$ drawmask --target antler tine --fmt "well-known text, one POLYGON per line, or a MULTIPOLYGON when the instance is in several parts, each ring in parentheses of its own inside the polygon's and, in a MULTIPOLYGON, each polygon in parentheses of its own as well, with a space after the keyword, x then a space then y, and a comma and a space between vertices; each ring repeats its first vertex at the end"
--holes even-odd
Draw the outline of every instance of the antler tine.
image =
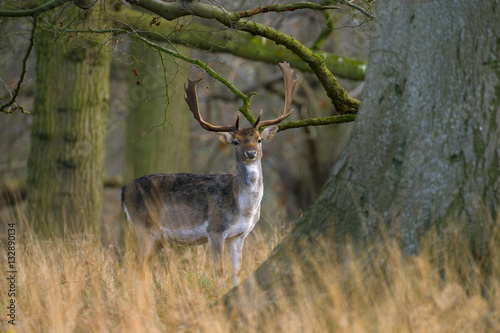
POLYGON ((188 78, 188 85, 184 84, 184 88, 185 92, 184 98, 188 105, 190 110, 195 118, 205 130, 216 132, 237 132, 239 129, 239 114, 234 125, 220 126, 216 126, 209 123, 203 120, 199 111, 197 98, 196 93, 196 84, 202 80, 193 81, 188 78))
POLYGON ((258 124, 259 125, 262 114, 262 109, 260 113, 259 114, 259 115, 256 120, 253 126, 254 128, 258 128, 258 124))
POLYGON ((297 80, 294 76, 294 72, 286 61, 282 63, 279 63, 279 66, 282 72, 284 78, 285 94, 285 105, 282 114, 277 118, 272 120, 260 121, 260 115, 253 127, 261 127, 278 124, 280 122, 290 116, 294 109, 289 110, 293 97, 294 90, 297 80))

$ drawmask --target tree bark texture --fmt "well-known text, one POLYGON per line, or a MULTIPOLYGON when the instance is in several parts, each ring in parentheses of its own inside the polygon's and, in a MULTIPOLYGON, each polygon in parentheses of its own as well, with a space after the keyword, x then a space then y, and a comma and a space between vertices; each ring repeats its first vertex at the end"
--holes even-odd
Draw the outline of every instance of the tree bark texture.
POLYGON ((498 72, 493 71, 493 64, 498 64, 500 25, 494 23, 500 12, 499 1, 460 1, 458 5, 447 1, 433 2, 389 1, 379 5, 377 25, 372 41, 369 63, 370 73, 367 77, 363 99, 363 112, 358 119, 345 153, 335 166, 330 180, 316 206, 317 213, 310 217, 318 226, 330 220, 334 220, 338 243, 347 235, 361 240, 374 235, 380 222, 400 241, 404 253, 418 253, 419 238, 434 224, 450 219, 462 219, 474 229, 485 220, 485 213, 496 221, 499 201, 500 170, 498 161, 500 144, 499 117, 498 72))
MULTIPOLYGON (((131 87, 128 102, 128 108, 126 144, 125 179, 127 181, 152 173, 186 172, 190 171, 190 113, 183 98, 184 94, 183 85, 187 80, 186 72, 177 64, 174 58, 160 54, 156 51, 140 43, 133 45, 132 56, 135 60, 132 71, 137 73, 131 81, 131 87)), ((187 52, 186 48, 180 47, 179 52, 187 52)))
POLYGON ((421 239, 431 229, 438 230, 448 224, 461 223, 472 248, 477 253, 483 250, 485 233, 489 233, 488 220, 498 227, 497 219, 500 189, 499 149, 500 63, 500 26, 497 22, 500 12, 500 1, 441 1, 421 2, 393 0, 377 2, 376 19, 361 106, 350 140, 319 197, 298 222, 285 240, 243 286, 228 295, 224 301, 232 308, 239 307, 234 294, 259 290, 274 302, 285 293, 293 293, 293 278, 298 270, 306 276, 313 266, 322 266, 321 260, 333 261, 351 248, 366 249, 366 245, 384 234, 399 243, 404 254, 418 254, 421 239))
MULTIPOLYGON (((108 49, 102 45, 103 39, 89 39, 43 31, 38 34, 36 43, 37 55, 37 79, 31 136, 31 146, 28 164, 28 184, 27 201, 30 215, 29 221, 37 231, 60 236, 69 232, 91 231, 99 234, 103 194, 105 136, 109 103, 109 84, 110 54, 108 49)), ((78 8, 72 6, 64 13, 71 12, 69 16, 60 19, 66 22, 81 20, 83 25, 96 24, 98 17, 97 6, 82 13, 75 19, 80 12, 78 8)))

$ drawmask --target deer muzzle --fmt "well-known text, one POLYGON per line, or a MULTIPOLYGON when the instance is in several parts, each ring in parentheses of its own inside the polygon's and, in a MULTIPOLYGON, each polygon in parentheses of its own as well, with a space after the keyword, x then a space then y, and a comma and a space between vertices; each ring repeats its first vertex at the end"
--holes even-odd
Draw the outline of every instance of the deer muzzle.
POLYGON ((256 150, 249 150, 245 151, 245 157, 249 159, 253 159, 256 158, 257 153, 256 150))

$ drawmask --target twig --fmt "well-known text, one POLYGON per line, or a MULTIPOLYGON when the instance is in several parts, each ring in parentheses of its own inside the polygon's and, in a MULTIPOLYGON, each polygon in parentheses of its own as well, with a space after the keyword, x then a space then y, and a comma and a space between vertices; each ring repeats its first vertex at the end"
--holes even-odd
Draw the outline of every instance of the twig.
POLYGON ((35 8, 23 10, 0 10, 0 17, 22 17, 31 16, 33 17, 53 9, 67 2, 72 0, 54 0, 50 2, 42 5, 35 8))
POLYGON ((364 9, 361 7, 355 4, 350 1, 346 0, 340 0, 340 3, 342 3, 346 5, 359 11, 366 16, 371 19, 373 19, 373 16, 364 9))
POLYGON ((32 51, 33 47, 35 43, 35 37, 37 26, 39 13, 33 16, 33 22, 31 34, 28 48, 23 59, 22 66, 22 71, 18 81, 17 85, 13 94, 8 102, 0 106, 0 111, 9 114, 13 113, 16 110, 21 110, 24 114, 29 114, 29 112, 25 111, 22 105, 17 105, 16 101, 19 94, 21 90, 21 87, 25 78, 25 74, 27 73, 27 62, 32 51), (14 108, 10 107, 14 104, 14 108))

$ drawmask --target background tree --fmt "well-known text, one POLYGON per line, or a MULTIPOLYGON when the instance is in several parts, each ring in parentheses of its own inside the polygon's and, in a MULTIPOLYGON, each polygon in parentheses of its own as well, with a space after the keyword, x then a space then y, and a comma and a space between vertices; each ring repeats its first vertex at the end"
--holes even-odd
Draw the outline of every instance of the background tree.
MULTIPOLYGON (((129 114, 127 118, 127 127, 125 163, 125 183, 133 179, 152 173, 188 172, 190 168, 190 120, 189 113, 179 111, 185 109, 182 86, 187 80, 186 72, 180 68, 175 58, 164 55, 137 41, 132 47, 131 55, 134 60, 131 71, 135 75, 130 75, 130 90, 128 104, 129 114)), ((186 48, 179 47, 177 50, 183 53, 188 52, 186 48)))
POLYGON ((109 73, 111 56, 108 49, 103 45, 104 35, 89 39, 72 35, 64 32, 44 31, 44 25, 59 22, 63 26, 67 24, 75 24, 83 28, 102 26, 102 7, 99 5, 81 14, 77 7, 68 7, 60 17, 41 15, 34 18, 39 21, 40 32, 36 35, 37 77, 31 136, 31 147, 28 164, 28 184, 27 201, 34 228, 50 234, 60 235, 87 230, 99 234, 103 191, 104 163, 104 144, 109 104, 109 73))

